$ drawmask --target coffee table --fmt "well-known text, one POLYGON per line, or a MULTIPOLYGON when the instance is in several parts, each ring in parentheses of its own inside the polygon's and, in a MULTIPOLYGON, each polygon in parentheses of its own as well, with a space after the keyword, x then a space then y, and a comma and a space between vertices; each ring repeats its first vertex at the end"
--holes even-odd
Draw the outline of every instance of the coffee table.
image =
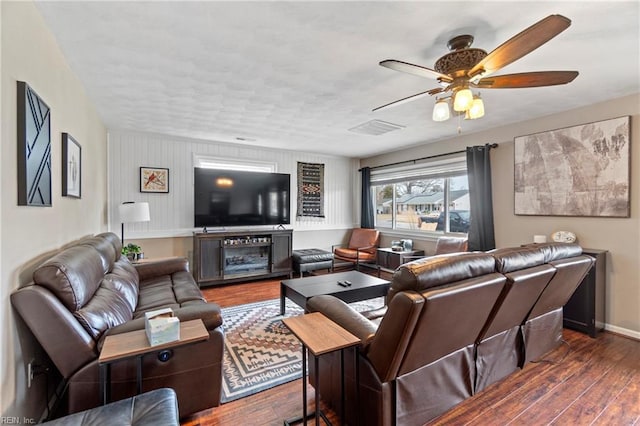
POLYGON ((306 309, 306 302, 312 297, 320 295, 332 295, 348 303, 365 300, 386 295, 390 285, 389 281, 378 278, 356 271, 345 272, 292 279, 281 281, 280 296, 280 312, 283 316, 285 312, 285 298, 288 298, 304 309, 306 309), (351 286, 345 287, 338 285, 338 281, 346 281, 352 282, 351 286))

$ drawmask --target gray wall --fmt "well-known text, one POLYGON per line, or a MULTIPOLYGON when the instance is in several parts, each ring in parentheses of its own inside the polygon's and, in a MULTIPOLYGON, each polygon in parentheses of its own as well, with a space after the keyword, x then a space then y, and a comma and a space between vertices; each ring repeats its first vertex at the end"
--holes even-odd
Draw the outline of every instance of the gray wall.
MULTIPOLYGON (((640 150, 633 147, 640 142, 640 93, 583 108, 477 133, 471 133, 463 128, 462 134, 453 136, 451 139, 361 160, 361 166, 374 166, 463 149, 467 146, 498 142, 500 147, 491 151, 494 215, 496 230, 496 243, 498 247, 515 246, 532 241, 535 234, 550 234, 557 230, 569 230, 575 232, 582 247, 609 250, 607 272, 606 329, 640 339, 640 270, 637 266, 640 260, 640 187, 637 183, 640 170, 640 150), (631 218, 560 217, 514 216, 514 158, 513 139, 518 136, 618 117, 631 115, 631 218)), ((472 124, 465 124, 470 128, 472 124)))

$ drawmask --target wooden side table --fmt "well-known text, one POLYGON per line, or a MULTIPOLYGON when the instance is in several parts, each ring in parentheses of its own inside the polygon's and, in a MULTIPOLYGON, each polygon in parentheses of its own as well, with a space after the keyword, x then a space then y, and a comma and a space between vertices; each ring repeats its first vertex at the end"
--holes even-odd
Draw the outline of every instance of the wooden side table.
POLYGON ((402 256, 424 256, 424 250, 411 250, 395 251, 390 248, 377 248, 377 259, 378 267, 382 270, 386 272, 392 272, 399 267, 402 263, 402 256))
POLYGON ((110 335, 106 337, 98 359, 100 368, 100 392, 103 405, 109 402, 111 382, 110 373, 110 367, 112 363, 134 357, 138 359, 137 370, 137 394, 142 393, 142 359, 144 355, 209 339, 209 334, 201 319, 180 322, 180 339, 175 341, 160 345, 150 346, 144 329, 120 334, 110 335))
MULTIPOLYGON (((321 313, 315 312, 314 313, 283 319, 283 322, 302 343, 302 357, 303 417, 284 422, 285 426, 301 422, 306 425, 307 413, 307 394, 306 375, 307 349, 315 356, 314 363, 316 373, 315 378, 315 424, 319 425, 320 415, 327 424, 331 424, 321 411, 319 407, 319 356, 339 350, 341 351, 341 423, 344 422, 345 401, 344 356, 344 349, 359 345, 361 340, 329 319, 321 313)), ((358 356, 356 352, 356 381, 358 381, 358 356)))

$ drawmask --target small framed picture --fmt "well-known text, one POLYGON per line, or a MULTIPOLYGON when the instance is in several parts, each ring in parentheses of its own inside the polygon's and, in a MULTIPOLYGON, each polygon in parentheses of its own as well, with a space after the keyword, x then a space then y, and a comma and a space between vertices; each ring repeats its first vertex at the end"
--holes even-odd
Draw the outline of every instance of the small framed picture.
POLYGON ((169 168, 140 167, 140 192, 157 193, 169 193, 169 168))
POLYGON ((77 198, 81 198, 81 173, 82 169, 81 164, 81 146, 72 136, 67 133, 62 133, 62 196, 77 198))

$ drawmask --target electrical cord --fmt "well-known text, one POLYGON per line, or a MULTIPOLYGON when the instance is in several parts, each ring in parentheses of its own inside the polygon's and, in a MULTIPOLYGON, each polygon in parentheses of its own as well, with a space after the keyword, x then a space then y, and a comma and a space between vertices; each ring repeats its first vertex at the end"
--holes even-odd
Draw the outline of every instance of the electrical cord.
POLYGON ((49 395, 48 389, 49 385, 49 376, 47 373, 49 372, 49 368, 44 365, 34 364, 33 367, 32 374, 34 378, 41 375, 45 375, 45 399, 44 399, 46 406, 46 414, 45 419, 47 420, 50 418, 49 395))
POLYGON ((547 363, 553 365, 559 364, 563 362, 569 354, 571 351, 571 347, 569 343, 565 340, 563 339, 562 338, 561 343, 566 345, 567 349, 564 355, 557 361, 555 361, 547 359, 535 360, 537 361, 530 361, 533 363, 547 363))

